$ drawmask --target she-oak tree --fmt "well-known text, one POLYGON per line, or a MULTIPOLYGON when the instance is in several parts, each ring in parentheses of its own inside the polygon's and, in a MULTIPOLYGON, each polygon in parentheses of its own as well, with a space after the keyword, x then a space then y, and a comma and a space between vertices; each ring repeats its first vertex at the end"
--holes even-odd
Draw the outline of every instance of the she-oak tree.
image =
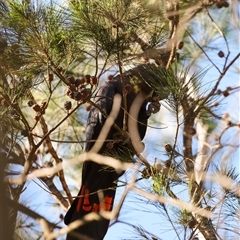
MULTIPOLYGON (((41 237, 52 239, 59 237, 88 221, 99 220, 100 216, 112 220, 112 226, 121 221, 121 210, 124 205, 130 190, 136 193, 150 205, 153 204, 166 221, 173 237, 180 239, 233 239, 239 237, 239 179, 238 172, 234 167, 239 148, 239 120, 229 108, 224 115, 221 107, 230 104, 233 98, 237 98, 238 90, 237 81, 224 84, 232 72, 239 78, 239 52, 234 48, 239 30, 238 1, 210 0, 182 1, 148 1, 126 0, 86 1, 82 0, 51 3, 35 1, 0 1, 0 105, 1 157, 1 235, 10 239, 37 239, 41 237), (34 182, 55 199, 59 208, 66 211, 77 195, 67 179, 81 179, 81 164, 85 157, 82 153, 85 140, 85 130, 86 118, 91 107, 98 108, 98 112, 105 113, 94 103, 94 98, 107 78, 109 82, 118 75, 126 94, 122 94, 125 107, 127 93, 133 91, 137 77, 129 84, 124 81, 124 73, 140 65, 146 65, 150 63, 156 67, 152 72, 157 78, 147 78, 139 71, 150 88, 160 96, 162 107, 158 114, 152 115, 146 127, 150 129, 150 133, 160 135, 164 128, 173 129, 169 138, 158 137, 159 151, 152 152, 152 157, 135 150, 136 157, 130 158, 128 152, 111 151, 115 143, 108 141, 108 158, 103 155, 90 155, 91 160, 108 166, 120 171, 132 169, 133 174, 127 178, 122 178, 118 185, 126 188, 111 212, 102 211, 88 215, 68 227, 62 225, 63 216, 59 215, 59 221, 52 221, 48 215, 36 210, 26 201, 29 195, 28 182, 34 182), (140 188, 142 182, 148 185, 148 189, 140 188), (167 122, 163 113, 169 115, 167 122), (29 221, 26 216, 30 217, 34 222, 29 221)), ((161 222, 157 233, 138 225, 132 225, 140 239, 161 239, 161 222)), ((148 105, 149 114, 156 113, 160 106, 158 97, 152 105, 148 105)), ((120 132, 127 133, 127 113, 125 112, 120 132)))

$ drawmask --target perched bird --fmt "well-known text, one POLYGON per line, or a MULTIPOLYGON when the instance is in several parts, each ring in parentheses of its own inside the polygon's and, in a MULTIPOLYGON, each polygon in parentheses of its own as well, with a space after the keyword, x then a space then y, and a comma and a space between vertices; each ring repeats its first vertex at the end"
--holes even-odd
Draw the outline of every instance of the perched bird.
MULTIPOLYGON (((128 161, 133 161, 133 157, 136 152, 140 153, 145 146, 140 143, 144 137, 146 132, 148 119, 151 114, 147 109, 147 103, 152 100, 153 91, 148 82, 159 82, 157 73, 158 67, 152 64, 142 64, 123 73, 122 76, 118 75, 112 79, 106 82, 104 86, 100 88, 95 99, 96 106, 91 108, 88 118, 86 130, 86 137, 85 152, 92 151, 103 155, 118 156, 128 158, 128 161), (115 121, 109 125, 107 116, 110 116, 115 121), (127 98, 124 102, 124 94, 127 98)), ((64 221, 67 225, 72 222, 81 218, 87 214, 93 212, 98 213, 101 209, 109 211, 112 210, 117 184, 117 180, 122 173, 117 172, 112 168, 98 164, 92 161, 84 161, 82 172, 82 185, 77 197, 73 202, 65 217, 64 221), (98 193, 101 192, 101 198, 98 193)), ((74 230, 76 232, 91 239, 98 240, 103 239, 108 229, 109 224, 109 220, 103 218, 99 221, 92 221, 74 230)), ((74 234, 69 233, 66 240, 85 239, 74 236, 74 234)))

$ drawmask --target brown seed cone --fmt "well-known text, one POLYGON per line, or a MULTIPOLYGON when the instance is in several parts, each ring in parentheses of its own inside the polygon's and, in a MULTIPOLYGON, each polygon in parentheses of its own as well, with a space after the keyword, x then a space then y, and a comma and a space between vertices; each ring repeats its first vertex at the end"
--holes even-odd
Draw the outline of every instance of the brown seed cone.
POLYGON ((91 77, 90 75, 85 75, 85 77, 86 83, 90 83, 91 77))
POLYGON ((226 1, 223 2, 223 7, 228 8, 229 7, 229 3, 226 1))
POLYGON ((71 101, 67 101, 64 103, 64 107, 66 110, 70 110, 72 108, 72 104, 71 101))
POLYGON ((227 90, 226 89, 223 93, 223 96, 226 97, 230 95, 229 91, 227 90))
POLYGON ((184 46, 184 42, 180 41, 177 45, 177 49, 179 49, 179 50, 183 48, 184 46))
POLYGON ((37 112, 40 112, 41 111, 41 107, 37 104, 33 105, 33 110, 37 112))
POLYGON ((216 2, 216 7, 218 8, 222 8, 223 6, 223 1, 219 0, 216 2))
POLYGON ((85 77, 81 77, 83 78, 80 78, 81 82, 81 84, 84 84, 86 82, 86 78, 85 77))
POLYGON ((165 144, 165 146, 164 147, 166 152, 171 152, 172 150, 172 145, 170 144, 165 144))
POLYGON ((90 111, 90 110, 92 106, 90 104, 86 106, 85 109, 86 111, 90 111))
POLYGON ((84 88, 80 91, 82 98, 83 99, 87 98, 90 93, 90 89, 86 88, 84 88))
POLYGON ((72 76, 68 76, 66 79, 67 83, 70 84, 74 84, 75 82, 75 78, 72 76))
POLYGON ((28 135, 28 130, 27 129, 23 129, 21 132, 21 135, 25 137, 29 136, 28 135))
POLYGON ((83 99, 82 94, 79 92, 74 92, 73 95, 74 100, 79 101, 83 99))
POLYGON ((230 127, 234 124, 230 121, 228 121, 227 124, 228 127, 230 127))
POLYGON ((109 82, 110 81, 112 80, 114 76, 113 75, 109 75, 108 78, 109 82))
POLYGON ((163 168, 162 164, 158 163, 157 162, 154 166, 156 169, 157 173, 161 172, 163 168))
POLYGON ((93 76, 92 76, 90 80, 90 84, 92 85, 96 85, 98 82, 98 81, 97 77, 93 76))
POLYGON ((28 106, 31 107, 35 104, 34 103, 32 100, 29 100, 27 103, 28 106))
POLYGON ((40 118, 41 117, 36 115, 34 118, 35 121, 39 121, 40 118))
POLYGON ((62 73, 63 69, 62 67, 59 67, 56 69, 58 73, 62 73))
POLYGON ((166 168, 170 168, 172 165, 172 161, 170 160, 166 160, 164 163, 166 168))
POLYGON ((75 84, 70 84, 69 87, 70 90, 74 92, 75 90, 76 92, 76 88, 75 84))
POLYGON ((49 82, 53 81, 54 77, 55 76, 51 73, 49 73, 48 76, 48 80, 49 82))
POLYGON ((81 84, 82 84, 82 79, 76 79, 74 85, 75 83, 76 88, 77 87, 81 84))
POLYGON ((219 51, 218 54, 219 57, 222 58, 225 56, 223 51, 219 51))

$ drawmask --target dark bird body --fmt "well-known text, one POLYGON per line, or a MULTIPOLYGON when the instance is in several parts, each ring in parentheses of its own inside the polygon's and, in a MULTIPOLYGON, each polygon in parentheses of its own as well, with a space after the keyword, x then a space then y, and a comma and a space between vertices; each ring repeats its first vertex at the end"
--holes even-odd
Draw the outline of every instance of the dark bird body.
MULTIPOLYGON (((122 97, 121 107, 115 120, 115 124, 121 129, 123 129, 124 111, 123 94, 125 87, 123 91, 123 86, 127 84, 132 84, 132 89, 126 96, 127 110, 127 120, 129 117, 129 110, 135 98, 140 91, 146 95, 150 96, 152 92, 151 88, 144 82, 149 78, 155 78, 153 71, 156 67, 152 65, 140 65, 122 74, 124 85, 123 84, 119 75, 108 81, 99 91, 95 99, 95 103, 100 108, 92 107, 89 114, 86 131, 86 140, 85 151, 89 151, 93 149, 96 142, 92 140, 97 140, 106 120, 106 118, 101 111, 109 115, 112 110, 113 99, 116 94, 120 94, 122 97)), ((97 213, 102 209, 109 211, 113 210, 112 209, 117 184, 117 180, 122 173, 118 173, 113 169, 96 163, 92 161, 84 161, 82 172, 82 185, 78 195, 79 197, 75 199, 71 207, 65 217, 65 224, 68 224, 83 217, 87 214, 93 212, 97 213), (101 191, 103 197, 99 198, 97 191, 101 191)), ((99 153, 107 156, 109 152, 115 152, 119 155, 121 155, 123 149, 128 149, 129 157, 129 161, 133 161, 134 152, 131 142, 121 139, 121 135, 118 129, 112 125, 107 134, 106 140, 112 140, 113 142, 112 148, 108 148, 109 141, 105 141, 97 151, 99 153)), ((99 221, 93 221, 82 226, 75 230, 79 234, 89 237, 90 239, 99 240, 103 239, 107 231, 110 221, 103 218, 99 221)), ((140 138, 143 139, 145 135, 147 126, 147 122, 149 115, 146 110, 147 103, 147 99, 141 104, 137 122, 137 126, 140 138)), ((66 240, 85 239, 75 237, 69 233, 66 240)))

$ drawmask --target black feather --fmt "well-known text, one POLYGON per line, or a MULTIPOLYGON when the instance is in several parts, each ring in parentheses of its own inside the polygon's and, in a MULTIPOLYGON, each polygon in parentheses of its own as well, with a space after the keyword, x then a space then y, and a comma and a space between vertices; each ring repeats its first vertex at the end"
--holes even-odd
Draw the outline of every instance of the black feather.
MULTIPOLYGON (((99 198, 98 191, 101 191, 105 200, 105 209, 111 211, 115 195, 117 180, 122 173, 119 174, 110 168, 96 163, 92 161, 85 161, 83 165, 82 174, 82 186, 78 195, 79 197, 75 199, 71 207, 67 213, 64 220, 67 225, 75 220, 80 219, 87 214, 91 212, 98 212, 98 209, 101 204, 99 198)), ((140 65, 130 70, 125 72, 122 76, 125 84, 132 84, 134 89, 127 94, 127 109, 125 109, 128 112, 133 101, 139 91, 143 91, 147 95, 152 91, 151 87, 146 82, 146 80, 156 81, 157 75, 154 75, 153 67, 155 69, 156 67, 152 65, 140 65)), ((95 101, 96 105, 105 113, 109 115, 112 109, 113 99, 117 93, 123 96, 122 84, 120 75, 118 75, 104 85, 97 94, 95 101)), ((87 123, 85 151, 90 151, 95 143, 93 140, 97 139, 107 118, 99 110, 98 108, 92 107, 89 114, 87 123)), ((75 230, 76 232, 96 240, 100 240, 104 238, 110 221, 103 218, 99 221, 93 221, 75 230)), ((115 142, 112 149, 108 149, 107 145, 108 141, 105 141, 100 149, 98 153, 112 156, 112 154, 121 155, 124 148, 128 148, 129 158, 133 159, 134 153, 131 145, 123 142, 115 142)), ((141 140, 145 136, 148 117, 149 117, 146 110, 147 101, 145 101, 141 107, 138 118, 138 129, 141 140)), ((121 108, 115 121, 119 128, 123 129, 124 105, 122 100, 121 108)), ((113 125, 107 134, 107 140, 111 140, 115 141, 116 137, 121 135, 113 125)), ((67 240, 73 240, 78 239, 68 233, 67 240)))

